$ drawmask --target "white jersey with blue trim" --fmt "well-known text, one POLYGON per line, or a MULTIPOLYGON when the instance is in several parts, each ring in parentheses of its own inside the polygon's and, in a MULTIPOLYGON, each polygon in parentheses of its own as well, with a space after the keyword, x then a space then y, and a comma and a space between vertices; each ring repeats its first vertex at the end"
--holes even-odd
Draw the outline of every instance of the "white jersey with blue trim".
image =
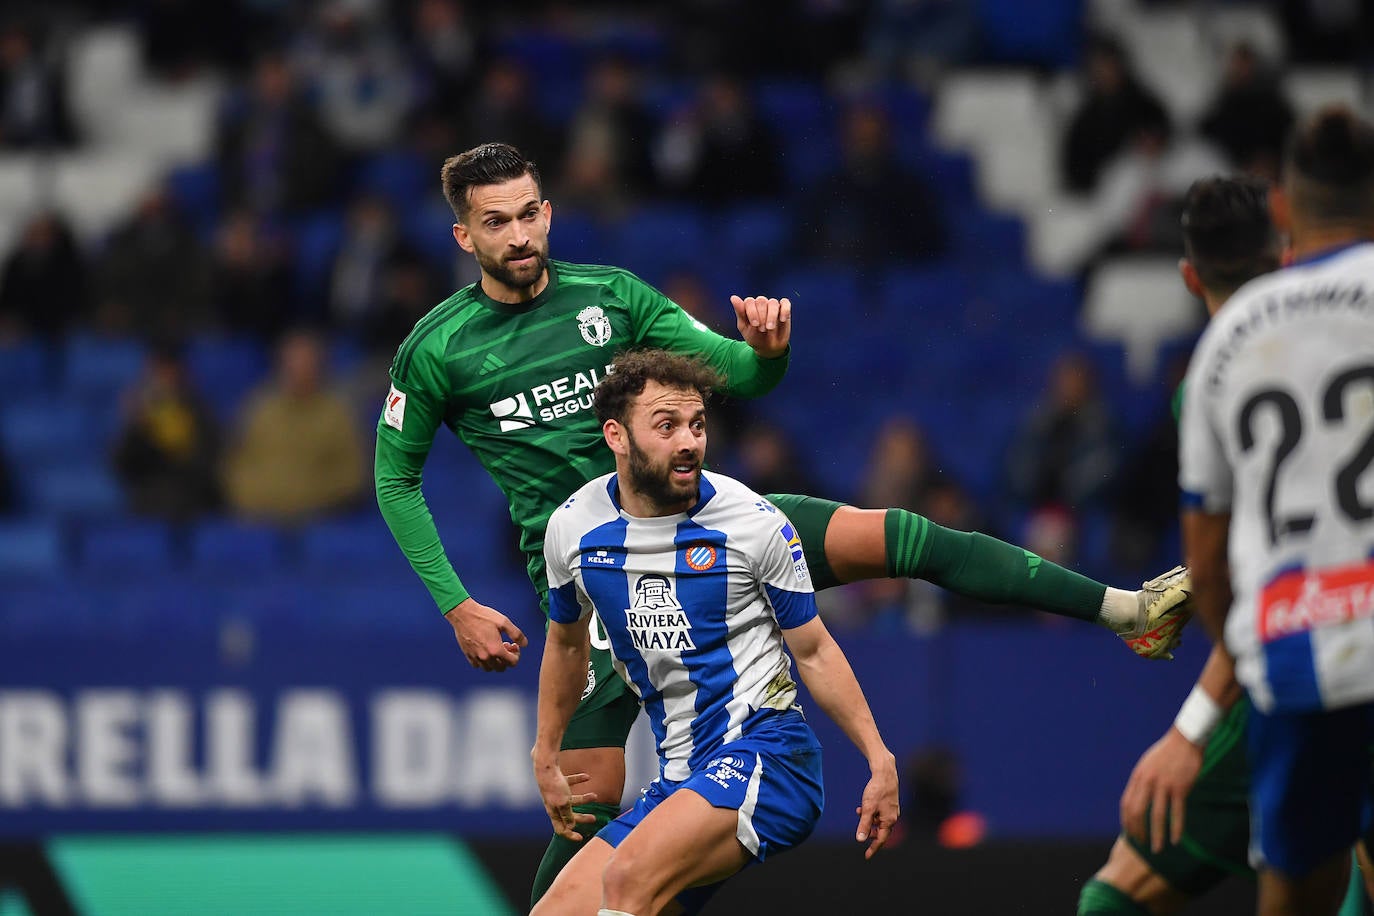
POLYGON ((1374 244, 1356 244, 1322 254, 1246 284, 1226 303, 1204 333, 1188 370, 1180 428, 1180 482, 1185 507, 1230 514, 1229 558, 1234 599, 1226 628, 1226 644, 1237 661, 1237 675, 1260 710, 1285 712, 1341 707, 1374 699, 1374 244))
POLYGON ((664 778, 679 781, 708 760, 713 751, 740 736, 744 722, 761 708, 788 709, 796 707, 797 690, 780 630, 803 625, 817 615, 812 584, 796 529, 773 505, 735 479, 703 471, 698 502, 688 512, 660 518, 629 517, 619 506, 616 474, 588 482, 551 516, 544 541, 550 589, 550 619, 569 624, 595 611, 609 638, 617 669, 641 699, 656 737, 664 778))

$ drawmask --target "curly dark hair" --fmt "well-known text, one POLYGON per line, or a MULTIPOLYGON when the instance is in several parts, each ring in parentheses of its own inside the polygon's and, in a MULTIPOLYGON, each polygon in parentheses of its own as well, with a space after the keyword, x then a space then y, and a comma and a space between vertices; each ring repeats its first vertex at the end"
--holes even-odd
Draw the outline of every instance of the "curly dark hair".
POLYGON ((615 358, 609 374, 595 387, 593 405, 599 424, 613 418, 624 423, 633 400, 643 393, 647 382, 654 381, 669 388, 694 389, 706 400, 722 383, 721 376, 713 369, 696 358, 658 349, 639 349, 625 352, 615 358))

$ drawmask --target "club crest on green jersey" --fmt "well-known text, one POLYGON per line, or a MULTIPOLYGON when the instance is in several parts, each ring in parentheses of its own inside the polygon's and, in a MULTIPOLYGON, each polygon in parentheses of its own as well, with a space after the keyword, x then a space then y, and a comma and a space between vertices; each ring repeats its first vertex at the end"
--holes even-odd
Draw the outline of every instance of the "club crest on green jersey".
POLYGON ((612 327, 602 308, 598 306, 588 306, 578 313, 577 318, 579 329, 583 338, 588 344, 599 347, 603 346, 610 341, 612 334, 612 327))

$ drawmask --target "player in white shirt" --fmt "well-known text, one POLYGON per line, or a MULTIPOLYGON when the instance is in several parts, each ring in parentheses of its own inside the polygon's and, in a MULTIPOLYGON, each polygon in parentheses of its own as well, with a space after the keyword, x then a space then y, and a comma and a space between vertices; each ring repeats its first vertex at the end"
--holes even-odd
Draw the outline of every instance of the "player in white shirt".
POLYGON ((1345 887, 1350 847, 1369 825, 1374 809, 1370 748, 1374 738, 1374 369, 1374 201, 1374 131, 1345 109, 1327 109, 1301 131, 1290 150, 1284 188, 1290 214, 1291 266, 1245 285, 1232 296, 1206 329, 1190 365, 1181 424, 1180 466, 1185 554, 1193 575, 1198 613, 1211 633, 1234 656, 1237 676, 1255 706, 1250 725, 1252 856, 1260 865, 1262 913, 1335 914, 1345 887))
POLYGON ((550 588, 550 624, 541 668, 534 764, 536 779, 556 833, 575 840, 585 774, 562 774, 557 759, 562 735, 585 684, 591 615, 601 618, 616 665, 644 706, 657 741, 661 772, 638 802, 584 845, 535 908, 535 914, 654 914, 698 907, 718 883, 742 868, 799 844, 811 833, 823 807, 820 748, 798 705, 788 648, 816 702, 838 723, 869 761, 872 777, 862 793, 856 837, 871 855, 884 844, 898 814, 896 760, 883 742, 849 664, 818 616, 800 540, 788 520, 765 499, 731 478, 702 470, 706 443, 705 398, 718 379, 696 360, 654 349, 624 354, 597 388, 593 405, 618 469, 583 486, 551 516, 544 541, 550 588))

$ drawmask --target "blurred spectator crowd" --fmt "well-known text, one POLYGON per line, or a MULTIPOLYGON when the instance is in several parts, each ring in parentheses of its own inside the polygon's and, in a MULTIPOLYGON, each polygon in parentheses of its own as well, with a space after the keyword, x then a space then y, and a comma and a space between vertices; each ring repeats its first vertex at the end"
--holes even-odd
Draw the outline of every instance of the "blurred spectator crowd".
MULTIPOLYGON (((539 163, 554 207, 552 257, 625 266, 656 284, 700 319, 732 335, 729 292, 792 295, 798 308, 793 372, 781 389, 759 404, 722 406, 717 459, 762 492, 793 490, 915 510, 951 527, 986 529, 1102 576, 1130 576, 1174 561, 1173 445, 1168 396, 1202 316, 1169 275, 1169 308, 1137 308, 1125 326, 1093 305, 1120 256, 1177 256, 1179 198, 1196 176, 1237 168, 1276 178, 1285 136, 1310 99, 1289 98, 1284 67, 1320 63, 1338 90, 1367 58, 1372 19, 1365 5, 1303 2, 1213 4, 1248 26, 1197 48, 1217 76, 1185 111, 1134 60, 1127 22, 1210 35, 1188 4, 918 0, 490 5, 452 0, 109 1, 7 5, 0 17, 0 201, 24 201, 0 212, 0 380, 19 395, 0 411, 0 503, 16 545, 28 523, 55 526, 60 545, 79 540, 84 526, 136 515, 182 527, 224 517, 288 528, 352 519, 380 544, 369 500, 368 441, 391 353, 418 318, 477 272, 452 244, 437 175, 444 158, 487 139, 513 142, 539 163), (988 150, 997 103, 1026 88, 1053 166, 1030 183, 1088 216, 1084 237, 1037 258, 1042 229, 997 182, 1007 151, 988 150), (146 141, 92 76, 128 46, 137 50, 128 78, 152 107, 197 115, 184 155, 73 185, 75 170, 146 141), (959 116, 957 88, 981 99, 972 121, 959 116), (82 213, 114 190, 126 203, 82 213)), ((922 626, 968 609, 921 585, 879 583, 845 592, 830 610, 840 620, 922 626)), ((491 487, 472 466, 448 461, 425 480, 462 473, 465 487, 491 487)), ((438 482, 430 500, 461 490, 438 482)))

